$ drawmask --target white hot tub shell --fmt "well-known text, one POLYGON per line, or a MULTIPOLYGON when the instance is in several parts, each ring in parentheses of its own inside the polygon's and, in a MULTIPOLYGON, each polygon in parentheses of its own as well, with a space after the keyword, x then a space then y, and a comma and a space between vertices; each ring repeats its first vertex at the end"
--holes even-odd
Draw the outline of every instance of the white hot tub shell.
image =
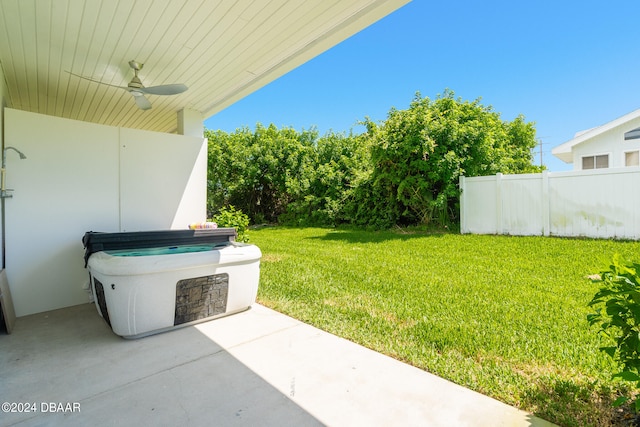
POLYGON ((91 279, 91 287, 98 312, 111 327, 114 333, 125 338, 137 338, 220 317, 246 310, 255 302, 259 280, 259 265, 261 253, 258 247, 241 243, 228 242, 197 245, 182 245, 154 248, 144 248, 132 250, 110 250, 94 252, 89 256, 87 264, 91 279))

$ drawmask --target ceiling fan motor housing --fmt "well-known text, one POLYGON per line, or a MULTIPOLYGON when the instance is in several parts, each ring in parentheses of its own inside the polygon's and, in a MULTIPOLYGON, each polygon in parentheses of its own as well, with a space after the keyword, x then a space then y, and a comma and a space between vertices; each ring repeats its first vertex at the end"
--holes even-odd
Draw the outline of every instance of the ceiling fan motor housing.
POLYGON ((139 89, 144 87, 140 79, 136 74, 132 79, 130 83, 129 82, 128 87, 133 88, 139 89))

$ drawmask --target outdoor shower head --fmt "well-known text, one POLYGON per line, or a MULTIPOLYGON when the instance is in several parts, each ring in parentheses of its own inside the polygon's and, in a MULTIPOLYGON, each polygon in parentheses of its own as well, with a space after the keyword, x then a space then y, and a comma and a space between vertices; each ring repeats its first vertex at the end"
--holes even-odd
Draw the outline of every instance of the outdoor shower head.
POLYGON ((2 162, 2 168, 4 169, 6 165, 6 152, 10 149, 11 149, 18 153, 20 159, 25 159, 27 158, 26 155, 19 150, 14 147, 10 146, 6 147, 5 147, 3 151, 2 162))
POLYGON ((22 159, 26 159, 26 155, 22 152, 14 147, 10 146, 9 146, 4 149, 5 152, 10 149, 14 150, 15 151, 19 154, 21 160, 22 159))
MULTIPOLYGON (((13 191, 5 189, 6 162, 6 154, 9 149, 16 151, 19 155, 21 159, 26 159, 26 155, 19 150, 14 147, 8 146, 3 149, 2 158, 2 164, 0 170, 0 197, 3 201, 3 204, 5 198, 9 198, 13 196, 9 194, 8 195, 8 191, 13 191)), ((2 228, 4 233, 4 221, 2 228)), ((3 210, 4 208, 4 203, 3 205, 3 210)), ((4 215, 3 218, 3 222, 4 220, 4 215)))

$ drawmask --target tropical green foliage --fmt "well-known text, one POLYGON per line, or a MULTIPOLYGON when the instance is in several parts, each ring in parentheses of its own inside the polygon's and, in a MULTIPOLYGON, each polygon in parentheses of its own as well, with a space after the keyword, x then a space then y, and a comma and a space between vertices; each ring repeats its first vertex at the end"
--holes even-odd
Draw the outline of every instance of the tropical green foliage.
POLYGON ((308 169, 311 147, 317 136, 316 131, 304 131, 300 133, 288 128, 279 130, 274 126, 264 127, 258 124, 254 132, 246 128, 240 129, 231 134, 220 131, 206 133, 209 140, 209 169, 208 196, 209 212, 231 203, 247 214, 255 222, 276 222, 281 214, 286 212, 296 193, 300 193, 306 185, 307 178, 304 172, 308 169))
POLYGON ((353 193, 362 178, 366 174, 370 164, 369 158, 368 141, 362 136, 358 136, 330 133, 316 141, 307 173, 306 187, 298 187, 302 191, 296 195, 296 200, 289 205, 289 215, 283 217, 284 223, 303 225, 335 225, 350 221, 347 211, 347 205, 353 197, 353 193))
MULTIPOLYGON (((590 324, 599 326, 599 331, 611 345, 600 347, 600 349, 611 357, 622 367, 622 371, 613 376, 634 383, 636 388, 640 388, 640 263, 625 262, 620 255, 616 253, 609 270, 601 273, 600 278, 595 281, 603 285, 588 305, 597 307, 596 312, 587 316, 590 324)), ((635 410, 640 411, 640 398, 636 397, 634 401, 635 410)), ((628 397, 624 396, 617 400, 614 404, 621 404, 627 401, 628 397)))
POLYGON ((209 155, 208 207, 210 212, 231 204, 247 214, 255 224, 263 222, 302 225, 335 225, 343 223, 385 228, 395 225, 428 224, 448 225, 458 221, 459 176, 491 175, 498 172, 509 173, 535 172, 539 169, 532 165, 531 149, 536 145, 534 124, 525 122, 521 116, 510 122, 501 120, 499 114, 475 101, 469 102, 454 98, 453 92, 447 91, 434 101, 417 95, 407 110, 391 110, 386 121, 378 125, 368 119, 365 123, 367 131, 359 135, 330 133, 320 138, 315 129, 298 132, 294 129, 257 125, 254 132, 244 127, 231 134, 220 131, 207 131, 209 155))
POLYGON ((510 122, 502 121, 499 114, 480 104, 479 100, 471 102, 455 99, 452 91, 446 91, 444 95, 433 101, 418 94, 407 110, 391 110, 386 121, 379 126, 371 122, 366 122, 372 142, 372 162, 373 166, 369 191, 361 194, 363 203, 374 203, 378 216, 369 220, 379 225, 388 227, 397 223, 410 224, 427 224, 434 221, 443 226, 457 221, 459 207, 459 179, 461 175, 470 176, 492 175, 496 173, 523 173, 540 171, 532 163, 531 149, 536 146, 534 125, 526 122, 521 116, 510 122), (387 224, 378 224, 382 220, 387 224))
POLYGON ((237 241, 245 243, 249 241, 248 231, 249 221, 249 217, 242 212, 236 209, 232 204, 221 208, 217 214, 213 216, 212 220, 220 227, 230 227, 235 228, 238 235, 237 237, 237 241))
POLYGON ((210 213, 224 206, 231 204, 247 214, 254 223, 275 222, 305 225, 334 225, 340 222, 349 222, 344 213, 344 207, 359 178, 369 166, 369 154, 366 143, 361 136, 330 133, 320 138, 316 130, 298 132, 289 128, 278 129, 273 125, 266 127, 258 124, 253 132, 246 128, 240 129, 231 134, 220 131, 208 131, 209 148, 208 209, 210 213))

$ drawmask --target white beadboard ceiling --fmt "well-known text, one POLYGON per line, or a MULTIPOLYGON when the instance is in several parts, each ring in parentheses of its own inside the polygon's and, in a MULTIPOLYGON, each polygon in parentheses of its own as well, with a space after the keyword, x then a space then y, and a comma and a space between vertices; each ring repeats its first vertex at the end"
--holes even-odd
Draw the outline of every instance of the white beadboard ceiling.
POLYGON ((405 4, 410 0, 108 0, 0 0, 0 62, 7 85, 6 101, 9 107, 43 114, 109 125, 174 133, 177 127, 176 112, 184 108, 200 112, 204 118, 209 117, 361 30, 405 4), (116 86, 126 86, 134 75, 128 64, 131 59, 145 64, 139 75, 145 87, 182 82, 190 88, 185 93, 172 96, 148 96, 153 108, 144 112, 138 109, 131 94, 121 89, 93 82, 71 75, 66 71, 116 86))

